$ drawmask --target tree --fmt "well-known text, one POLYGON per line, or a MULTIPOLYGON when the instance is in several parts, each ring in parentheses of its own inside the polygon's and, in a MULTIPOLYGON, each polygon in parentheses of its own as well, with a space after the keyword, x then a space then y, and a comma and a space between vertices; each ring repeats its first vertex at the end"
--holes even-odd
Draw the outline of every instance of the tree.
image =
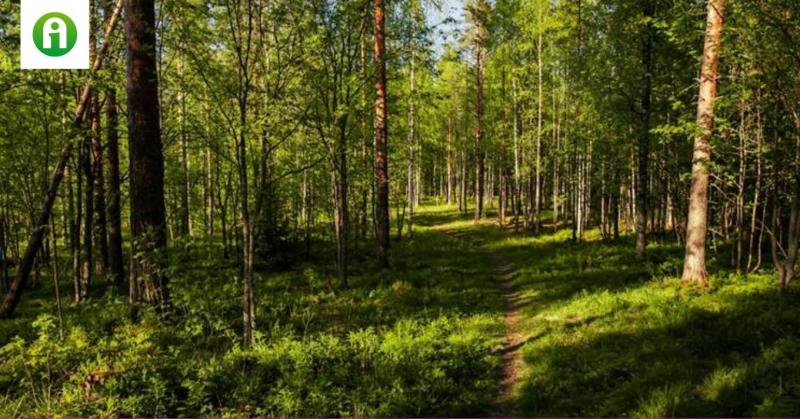
POLYGON ((706 250, 705 245, 708 222, 709 165, 711 161, 711 147, 710 142, 714 121, 714 105, 717 95, 717 83, 720 47, 724 16, 725 0, 709 0, 707 6, 707 20, 704 46, 701 66, 697 107, 697 124, 699 132, 695 137, 694 144, 692 175, 684 267, 682 278, 683 282, 691 282, 705 285, 709 282, 706 266, 706 250))
POLYGON ((654 0, 642 0, 643 14, 645 21, 645 30, 642 36, 641 59, 644 75, 642 79, 641 104, 640 115, 641 123, 637 156, 638 170, 636 180, 637 211, 636 216, 636 253, 640 258, 644 255, 647 245, 647 217, 649 173, 648 172, 650 137, 651 104, 653 59, 653 36, 654 0))
POLYGON ((474 219, 479 220, 483 215, 483 207, 485 183, 485 161, 484 138, 485 134, 484 121, 485 106, 484 89, 484 77, 486 53, 486 45, 488 41, 489 33, 488 25, 491 6, 487 0, 472 0, 466 6, 466 12, 467 18, 471 25, 469 40, 473 51, 475 63, 475 86, 476 90, 475 103, 475 111, 474 146, 473 153, 475 168, 475 198, 476 202, 474 219))
POLYGON ((124 275, 124 267, 122 243, 121 203, 118 128, 118 116, 116 90, 112 88, 107 91, 106 117, 107 129, 107 149, 108 181, 108 203, 107 207, 108 223, 108 244, 109 248, 108 259, 109 272, 111 276, 111 282, 118 285, 122 283, 124 275))
POLYGON ((388 254, 390 242, 388 148, 387 144, 388 134, 387 84, 386 69, 385 15, 384 0, 373 0, 374 37, 373 42, 373 48, 375 71, 375 89, 376 93, 375 106, 375 150, 374 157, 376 189, 376 199, 375 218, 377 246, 377 261, 380 268, 387 268, 389 264, 388 254))
POLYGON ((161 138, 158 78, 156 62, 155 11, 154 0, 126 0, 125 5, 126 23, 128 122, 130 170, 130 193, 132 256, 128 298, 135 303, 165 304, 169 302, 168 279, 165 271, 166 265, 167 231, 164 195, 164 161, 161 138))

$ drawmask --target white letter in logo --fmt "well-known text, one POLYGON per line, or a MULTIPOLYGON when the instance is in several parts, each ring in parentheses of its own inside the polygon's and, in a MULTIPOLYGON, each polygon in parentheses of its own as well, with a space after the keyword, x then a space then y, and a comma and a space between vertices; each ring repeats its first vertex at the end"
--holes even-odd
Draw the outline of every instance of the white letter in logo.
POLYGON ((52 44, 51 42, 53 35, 57 36, 60 49, 67 49, 67 25, 59 18, 54 17, 47 20, 44 25, 43 32, 43 46, 46 50, 52 48, 52 44))

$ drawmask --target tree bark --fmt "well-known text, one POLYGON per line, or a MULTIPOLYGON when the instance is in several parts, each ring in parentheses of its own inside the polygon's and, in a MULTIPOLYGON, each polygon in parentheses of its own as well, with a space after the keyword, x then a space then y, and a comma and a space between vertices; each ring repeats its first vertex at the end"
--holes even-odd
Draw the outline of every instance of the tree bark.
POLYGON ((699 87, 699 93, 697 109, 697 125, 701 133, 695 137, 693 158, 692 181, 689 206, 685 260, 682 278, 684 282, 690 282, 705 285, 709 282, 706 268, 705 251, 707 224, 709 177, 709 165, 711 157, 710 139, 712 134, 714 119, 714 104, 717 94, 717 82, 720 44, 723 25, 725 0, 709 0, 707 11, 707 23, 699 87))
POLYGON ((130 278, 130 302, 143 302, 153 304, 169 303, 168 280, 165 272, 167 239, 166 228, 166 214, 164 198, 164 163, 162 149, 158 87, 158 75, 156 65, 155 13, 154 0, 125 0, 126 21, 128 122, 129 142, 132 255, 130 278))

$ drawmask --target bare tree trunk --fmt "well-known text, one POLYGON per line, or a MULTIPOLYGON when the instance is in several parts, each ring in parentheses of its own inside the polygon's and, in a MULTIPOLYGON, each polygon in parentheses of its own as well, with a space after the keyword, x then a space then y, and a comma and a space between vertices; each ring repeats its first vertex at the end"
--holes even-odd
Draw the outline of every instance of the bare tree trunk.
POLYGON ((118 131, 118 115, 115 89, 109 89, 107 93, 107 131, 108 187, 108 205, 107 210, 108 218, 109 268, 112 283, 121 284, 124 277, 124 267, 122 243, 121 204, 118 131))
MULTIPOLYGON (((56 299, 57 311, 57 316, 59 323, 59 336, 62 341, 64 338, 64 322, 62 304, 59 281, 60 271, 60 263, 58 251, 58 246, 56 222, 55 223, 56 218, 55 215, 52 219, 51 231, 53 243, 53 259, 52 268, 54 287, 54 291, 56 299)), ((0 236, 3 234, 0 231, 0 236)))
POLYGON ((125 0, 126 21, 128 122, 129 145, 132 259, 130 277, 130 301, 136 303, 164 304, 169 302, 168 281, 165 270, 167 263, 166 250, 167 246, 166 217, 164 198, 164 163, 162 149, 157 65, 156 61, 155 12, 154 0, 125 0))
POLYGON ((708 283, 705 255, 705 246, 707 226, 709 171, 708 167, 711 157, 710 138, 712 134, 714 118, 714 104, 717 94, 717 81, 720 45, 723 22, 725 0, 708 0, 706 33, 701 71, 697 113, 697 124, 702 132, 695 137, 692 178, 687 229, 687 239, 684 269, 682 278, 684 282, 692 282, 704 285, 708 283))
POLYGON ((653 66, 653 29, 654 7, 653 0, 643 0, 644 16, 646 20, 646 25, 642 49, 642 62, 644 73, 642 90, 640 118, 641 122, 641 130, 638 147, 638 172, 636 186, 637 209, 636 214, 636 253, 638 257, 643 257, 646 251, 647 243, 648 184, 649 178, 648 168, 649 160, 652 78, 653 66))
POLYGON ((466 151, 461 151, 461 172, 459 202, 459 209, 465 213, 469 212, 468 211, 467 180, 468 173, 466 165, 467 159, 466 155, 466 151))
POLYGON ((484 175, 485 170, 484 165, 485 158, 483 148, 484 126, 483 128, 484 105, 484 94, 483 90, 484 74, 484 54, 483 45, 478 45, 476 51, 476 110, 475 143, 475 198, 476 204, 474 217, 476 221, 483 217, 483 210, 484 184, 485 180, 484 175))
POLYGON ((4 292, 8 290, 9 283, 8 266, 8 260, 6 242, 6 222, 4 217, 0 213, 0 288, 4 292))
POLYGON ((339 136, 336 155, 336 163, 334 167, 336 187, 335 198, 338 202, 336 207, 337 235, 337 269, 341 288, 348 288, 348 250, 349 228, 348 199, 348 178, 347 143, 346 117, 340 115, 338 124, 339 126, 339 136))
MULTIPOLYGON (((186 117, 187 119, 185 86, 180 86, 181 90, 178 94, 179 117, 180 129, 179 135, 181 175, 180 194, 180 227, 179 234, 182 236, 191 236, 190 201, 190 194, 191 190, 189 168, 188 141, 188 136, 186 126, 186 117)), ((183 85, 183 56, 178 56, 178 73, 179 83, 183 85)))
POLYGON ((534 229, 537 234, 541 227, 542 193, 542 143, 543 121, 543 49, 542 8, 541 2, 537 8, 537 23, 538 27, 537 52, 538 91, 537 128, 536 151, 535 171, 536 175, 535 184, 534 229))
POLYGON ((378 242, 377 255, 378 266, 386 269, 389 265, 389 250, 390 240, 388 150, 387 146, 388 130, 387 87, 386 66, 385 19, 384 0, 374 0, 373 5, 374 32, 373 53, 375 64, 375 87, 376 91, 375 114, 375 163, 376 191, 376 238, 378 242))
MULTIPOLYGON (((764 235, 760 235, 758 242, 756 242, 756 236, 758 231, 763 232, 763 225, 759 227, 757 223, 758 221, 758 211, 760 204, 760 198, 762 186, 762 170, 763 165, 762 161, 763 131, 763 127, 761 121, 761 113, 759 109, 756 115, 757 130, 756 135, 757 146, 756 153, 756 180, 752 205, 749 246, 747 268, 747 272, 754 272, 760 267, 762 242, 761 238, 764 235), (754 261, 754 253, 758 255, 757 260, 754 261)), ((766 202, 763 209, 766 213, 766 202)))
POLYGON ((454 160, 453 151, 454 119, 454 117, 451 112, 448 116, 447 146, 446 153, 447 153, 446 196, 446 203, 448 206, 452 204, 454 185, 453 186, 454 177, 453 158, 454 160))
POLYGON ((744 103, 740 109, 739 138, 739 153, 738 158, 739 162, 735 214, 735 231, 736 241, 734 250, 732 253, 732 264, 738 273, 742 273, 744 252, 744 233, 745 211, 744 207, 745 201, 746 174, 747 146, 745 138, 746 134, 746 117, 744 107, 744 103))
POLYGON ((216 213, 215 200, 216 195, 215 168, 210 147, 205 150, 206 170, 206 231, 208 235, 213 237, 215 234, 215 223, 216 213))
POLYGON ((517 84, 516 79, 512 79, 512 96, 513 130, 514 164, 514 192, 516 199, 516 203, 514 206, 514 215, 515 231, 518 231, 521 206, 521 197, 522 193, 521 186, 520 160, 519 139, 521 130, 519 118, 519 113, 517 95, 517 84))
POLYGON ((101 118, 101 108, 99 105, 99 93, 96 93, 96 97, 93 104, 91 123, 91 160, 93 187, 93 206, 94 212, 93 227, 94 235, 93 239, 96 247, 94 258, 95 268, 95 272, 102 277, 107 271, 109 254, 108 249, 107 221, 106 206, 106 195, 104 179, 104 161, 100 122, 101 118))
POLYGON ((553 114, 553 139, 552 162, 552 217, 553 225, 556 230, 558 229, 559 215, 559 194, 560 180, 559 176, 560 164, 560 120, 559 122, 560 112, 557 103, 557 94, 555 86, 553 86, 553 100, 552 104, 553 114))
POLYGON ((407 174, 407 187, 408 211, 407 230, 406 235, 407 239, 411 239, 413 235, 413 221, 416 202, 415 173, 415 134, 416 123, 414 93, 415 95, 415 72, 414 53, 412 52, 410 63, 410 83, 408 125, 408 134, 407 141, 408 151, 407 174))
POLYGON ((83 150, 82 147, 78 150, 78 154, 73 172, 76 173, 76 209, 74 227, 72 232, 74 245, 72 250, 73 266, 73 275, 74 301, 79 303, 82 299, 81 286, 81 279, 82 275, 81 266, 81 238, 83 211, 83 199, 82 195, 83 187, 83 179, 81 166, 83 150))
MULTIPOLYGON (((91 283, 93 271, 93 233, 94 229, 93 224, 94 211, 93 190, 94 181, 93 180, 91 140, 91 132, 84 140, 82 145, 81 160, 81 169, 85 178, 84 193, 84 214, 83 245, 81 259, 80 300, 87 299, 91 283)), ((89 113, 89 121, 95 121, 94 113, 97 111, 97 101, 96 92, 93 90, 91 100, 92 104, 89 113)))

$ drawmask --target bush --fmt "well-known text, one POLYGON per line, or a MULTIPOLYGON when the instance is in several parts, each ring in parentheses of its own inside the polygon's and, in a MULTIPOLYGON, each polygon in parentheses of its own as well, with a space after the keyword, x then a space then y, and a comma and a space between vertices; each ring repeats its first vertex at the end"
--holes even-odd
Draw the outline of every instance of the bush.
POLYGON ((496 392, 497 361, 484 328, 494 321, 488 317, 456 318, 442 317, 430 322, 404 320, 382 333, 372 328, 351 333, 341 337, 325 333, 301 340, 287 334, 258 342, 248 349, 232 343, 229 350, 205 359, 195 356, 189 346, 164 349, 175 336, 157 332, 169 329, 155 314, 147 313, 139 323, 122 322, 107 336, 93 336, 80 327, 70 329, 62 342, 53 316, 43 315, 35 322, 37 338, 29 343, 17 337, 0 349, 0 386, 4 394, 0 401, 0 411, 5 416, 93 416, 112 417, 200 415, 219 416, 413 416, 475 414, 490 406, 496 392))
POLYGON ((483 319, 468 320, 440 318, 427 324, 416 321, 402 321, 383 334, 371 329, 351 333, 344 337, 322 335, 303 341, 288 337, 272 342, 258 343, 248 350, 235 349, 213 360, 199 370, 197 377, 184 383, 189 390, 188 405, 201 408, 190 414, 233 416, 301 416, 308 417, 341 416, 414 416, 473 414, 489 406, 496 392, 495 375, 498 360, 491 352, 489 343, 476 327, 483 319))

